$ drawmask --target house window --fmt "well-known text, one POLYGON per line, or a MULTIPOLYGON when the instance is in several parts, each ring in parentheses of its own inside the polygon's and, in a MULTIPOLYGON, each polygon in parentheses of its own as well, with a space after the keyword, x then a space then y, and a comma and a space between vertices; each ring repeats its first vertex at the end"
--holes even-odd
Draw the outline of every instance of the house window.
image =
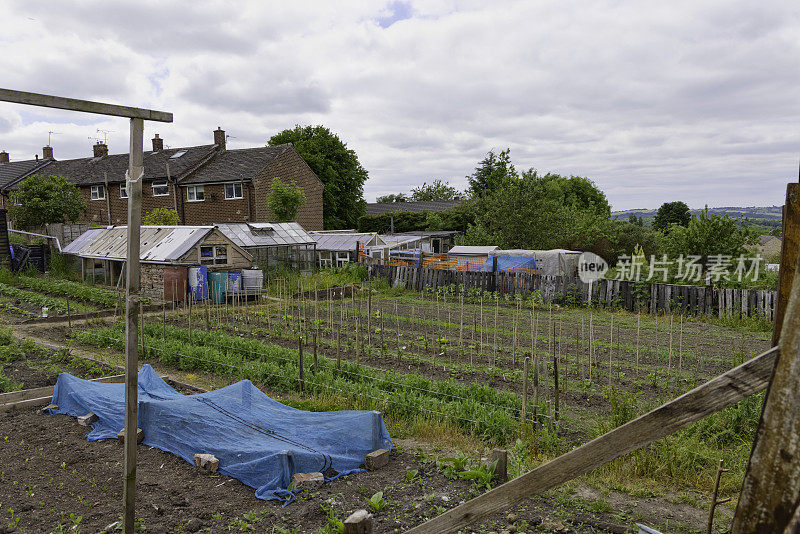
POLYGON ((103 185, 97 185, 95 186, 91 186, 91 200, 105 200, 105 189, 103 185))
POLYGON ((153 192, 153 196, 169 196, 169 188, 167 182, 163 181, 164 182, 153 182, 152 187, 153 192))
POLYGON ((127 187, 125 183, 121 183, 120 186, 120 199, 124 199, 128 198, 127 189, 127 187))
POLYGON ((200 247, 200 261, 201 265, 222 265, 227 264, 227 245, 205 245, 200 247))
POLYGON ((187 187, 187 201, 193 202, 200 201, 204 201, 204 188, 203 184, 198 186, 191 186, 187 187))
POLYGON ((225 185, 225 199, 239 199, 243 198, 242 185, 241 183, 230 183, 225 185))

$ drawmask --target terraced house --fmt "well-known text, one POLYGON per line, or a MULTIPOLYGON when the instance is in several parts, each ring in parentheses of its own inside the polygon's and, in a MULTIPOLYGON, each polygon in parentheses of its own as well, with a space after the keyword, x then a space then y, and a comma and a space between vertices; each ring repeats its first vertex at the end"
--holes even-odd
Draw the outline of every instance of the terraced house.
MULTIPOLYGON (((164 148, 164 141, 157 133, 152 140, 152 151, 144 152, 144 166, 142 210, 144 215, 156 208, 175 208, 183 225, 207 225, 215 223, 275 221, 267 207, 267 196, 274 177, 288 183, 294 182, 305 192, 306 202, 300 211, 297 220, 306 230, 319 230, 323 228, 322 196, 323 184, 291 144, 227 150, 225 131, 219 128, 213 131, 213 144, 180 148, 164 148)), ((0 192, 4 208, 8 202, 8 194, 24 179, 33 174, 61 175, 77 185, 85 198, 87 207, 80 223, 103 225, 127 224, 127 195, 124 176, 128 166, 128 154, 109 154, 106 143, 94 144, 92 157, 67 160, 54 160, 52 147, 43 147, 43 158, 11 163, 6 152, 0 153, 0 192)))

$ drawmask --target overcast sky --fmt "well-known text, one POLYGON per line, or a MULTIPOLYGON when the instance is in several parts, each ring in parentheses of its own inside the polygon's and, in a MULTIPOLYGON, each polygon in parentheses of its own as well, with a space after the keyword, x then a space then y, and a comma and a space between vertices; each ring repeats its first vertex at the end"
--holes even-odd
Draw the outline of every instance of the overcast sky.
MULTIPOLYGON (((219 125, 230 135, 229 148, 265 145, 271 135, 297 124, 324 124, 355 150, 370 177, 364 188, 368 202, 385 193, 404 191, 427 180, 444 179, 463 189, 466 177, 488 151, 509 148, 517 168, 589 177, 605 191, 615 210, 658 206, 665 201, 684 200, 692 207, 783 204, 786 181, 797 181, 800 150, 800 4, 797 0, 628 2, 569 1, 485 2, 422 1, 418 2, 273 2, 87 1, 79 2, 6 1, 0 21, 0 81, 1 87, 173 111, 175 124, 145 123, 146 146, 155 131, 172 147, 212 143, 212 131, 219 125)), ((50 139, 57 159, 90 156, 93 138, 107 138, 111 153, 128 152, 127 120, 0 103, 0 147, 15 160, 32 158, 50 139)))

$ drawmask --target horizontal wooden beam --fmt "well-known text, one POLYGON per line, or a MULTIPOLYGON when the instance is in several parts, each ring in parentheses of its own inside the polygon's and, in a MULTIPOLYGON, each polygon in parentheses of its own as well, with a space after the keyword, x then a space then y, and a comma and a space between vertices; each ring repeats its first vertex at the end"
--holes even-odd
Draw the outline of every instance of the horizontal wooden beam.
POLYGON ((0 88, 0 101, 44 107, 123 117, 163 122, 174 122, 172 113, 147 109, 116 105, 77 99, 0 88))
POLYGON ((765 388, 768 384, 778 353, 775 347, 658 408, 587 443, 533 470, 408 531, 408 534, 438 534, 454 532, 493 513, 501 511, 525 499, 554 487, 584 474, 617 458, 669 435, 692 423, 732 405, 765 388))
MULTIPOLYGON (((24 401, 33 399, 48 398, 52 397, 54 390, 54 386, 45 386, 43 387, 21 390, 10 392, 0 394, 0 412, 7 405, 12 405, 24 401)), ((125 375, 113 375, 89 380, 92 382, 109 383, 118 383, 123 381, 125 375)))

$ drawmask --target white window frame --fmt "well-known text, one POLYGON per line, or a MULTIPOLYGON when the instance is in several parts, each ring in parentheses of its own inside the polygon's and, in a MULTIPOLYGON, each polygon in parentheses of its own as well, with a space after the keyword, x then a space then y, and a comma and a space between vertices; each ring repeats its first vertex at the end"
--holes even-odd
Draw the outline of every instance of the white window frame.
POLYGON ((166 181, 161 181, 155 182, 155 180, 152 184, 152 193, 154 197, 159 196, 169 196, 170 194, 169 187, 169 183, 166 181), (156 193, 156 187, 161 188, 163 187, 167 189, 165 193, 156 193))
POLYGON ((127 184, 125 183, 120 183, 120 199, 126 199, 128 198, 127 189, 127 184))
POLYGON ((228 265, 228 259, 229 247, 226 245, 212 245, 201 245, 198 249, 198 257, 200 265, 228 265), (212 255, 204 257, 202 255, 202 248, 211 248, 212 255), (225 254, 220 254, 221 249, 225 249, 225 254))
POLYGON ((187 186, 186 190, 187 192, 187 202, 202 202, 205 200, 204 193, 204 185, 198 185, 196 186, 187 186), (199 192, 201 196, 198 200, 197 195, 199 192), (189 194, 191 190, 192 194, 189 194))
POLYGON ((105 200, 105 187, 102 185, 91 185, 90 196, 91 200, 105 200))
POLYGON ((328 268, 332 267, 333 262, 332 261, 332 253, 329 251, 319 251, 318 254, 318 262, 320 268, 328 268))
POLYGON ((336 252, 336 267, 342 267, 346 264, 350 262, 350 252, 336 252))
POLYGON ((241 182, 230 182, 224 184, 224 194, 225 200, 230 200, 243 199, 243 186, 241 182), (233 196, 228 196, 228 186, 231 186, 233 189, 233 196), (239 188, 239 194, 240 195, 236 196, 236 189, 237 185, 239 188))

